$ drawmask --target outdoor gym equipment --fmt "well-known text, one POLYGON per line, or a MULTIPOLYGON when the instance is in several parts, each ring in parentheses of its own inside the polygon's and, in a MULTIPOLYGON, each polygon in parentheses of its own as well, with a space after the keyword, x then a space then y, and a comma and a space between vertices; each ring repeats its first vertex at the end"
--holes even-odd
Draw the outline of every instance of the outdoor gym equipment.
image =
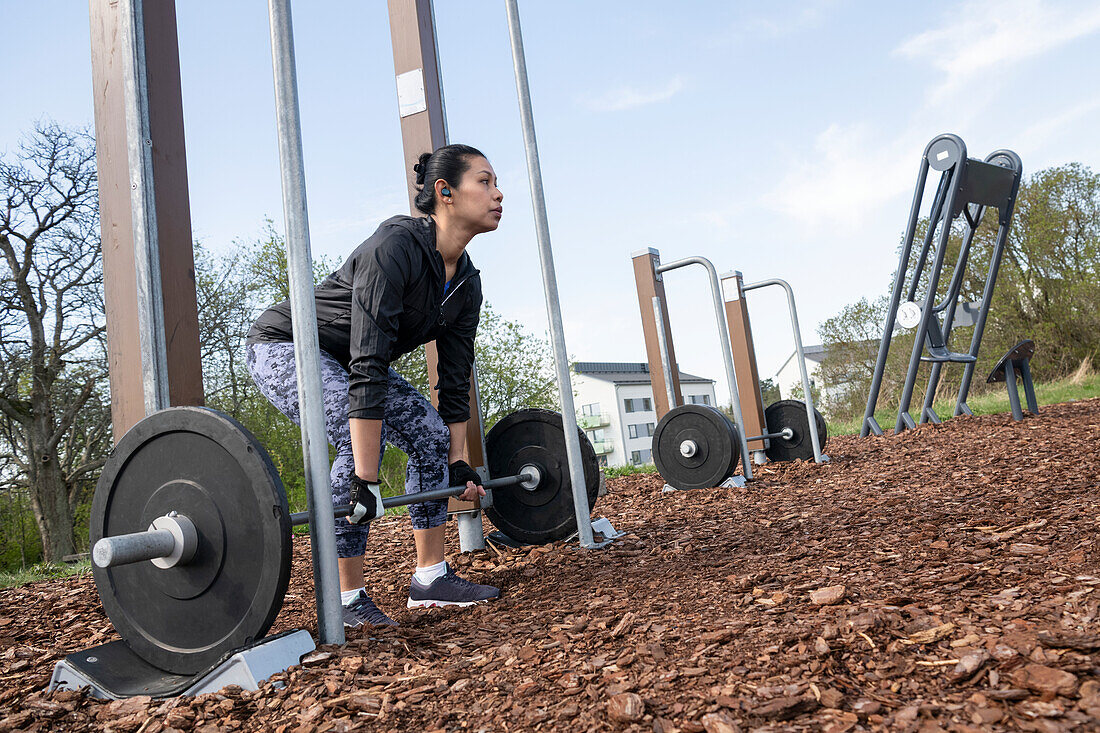
MULTIPOLYGON (((155 413, 128 430, 107 461, 95 490, 90 521, 94 577, 105 611, 123 640, 106 645, 115 667, 107 671, 96 661, 105 654, 98 648, 69 655, 65 663, 112 694, 170 695, 193 683, 193 677, 217 665, 235 650, 261 641, 278 614, 290 577, 291 527, 309 522, 308 513, 289 514, 284 488, 268 454, 256 438, 230 416, 207 408, 175 407, 155 413), (123 644, 138 663, 161 671, 136 689, 118 676, 131 667, 117 663, 126 653, 123 644)), ((486 449, 495 478, 484 481, 489 515, 508 535, 534 543, 562 539, 576 531, 570 478, 564 458, 565 434, 560 414, 544 410, 523 410, 503 418, 486 435, 486 449)), ((584 459, 585 493, 591 505, 597 500, 600 471, 591 443, 579 432, 584 459)), ((465 485, 384 498, 386 508, 461 495, 465 485)), ((325 513, 333 518, 348 517, 353 507, 346 505, 325 513)))
POLYGON ((669 485, 678 488, 698 488, 718 485, 731 477, 739 459, 746 479, 751 479, 750 444, 754 444, 756 463, 764 463, 765 456, 772 460, 829 460, 820 452, 827 433, 824 419, 813 407, 792 289, 785 281, 774 279, 744 285, 739 271, 720 278, 708 259, 694 256, 661 265, 658 250, 649 248, 632 254, 647 351, 659 421, 654 433, 652 452, 656 466, 669 485), (702 265, 708 273, 734 416, 733 424, 721 411, 704 405, 679 405, 682 401, 667 311, 662 273, 692 264, 702 265), (786 291, 797 355, 807 399, 805 403, 787 400, 763 410, 758 374, 744 292, 771 285, 781 286, 786 291))
POLYGON ((793 289, 785 280, 774 278, 744 284, 742 272, 733 271, 722 275, 721 280, 734 363, 738 373, 738 382, 746 427, 755 435, 748 439, 755 462, 759 464, 769 461, 813 460, 822 464, 830 459, 822 451, 827 439, 827 423, 814 406, 811 381, 806 363, 793 289), (747 292, 767 287, 780 287, 784 292, 787 303, 795 355, 805 400, 781 400, 764 407, 760 387, 759 372, 748 309, 747 292))
POLYGON ((888 307, 860 436, 884 433, 874 416, 895 324, 916 329, 894 432, 917 426, 909 411, 921 361, 932 364, 918 422, 942 422, 932 407, 944 364, 957 363, 965 365, 953 415, 972 415, 966 402, 1010 226, 1022 172, 1022 161, 1012 150, 997 150, 982 161, 968 158, 964 142, 954 134, 942 134, 931 140, 922 155, 915 193, 888 307), (998 209, 998 229, 981 298, 975 302, 959 302, 972 243, 987 206, 998 209), (939 184, 930 209, 927 231, 907 290, 905 283, 929 170, 941 171, 939 184), (966 227, 950 284, 942 301, 935 302, 952 228, 961 214, 966 227), (950 351, 948 345, 953 327, 974 326, 970 347, 966 353, 950 351), (920 302, 916 299, 924 276, 928 286, 920 302), (935 240, 934 260, 924 275, 935 240))
POLYGON ((1034 353, 1035 343, 1029 339, 1018 343, 1006 352, 993 368, 987 379, 989 384, 1005 382, 1014 421, 1023 420, 1023 414, 1020 402, 1017 375, 1023 387, 1029 411, 1034 415, 1039 412, 1030 370, 1029 362, 1034 353))
MULTIPOLYGON (((330 511, 328 447, 324 423, 301 132, 292 27, 289 0, 268 0, 280 165, 286 232, 289 287, 301 408, 301 424, 319 641, 337 645, 345 642, 334 534, 335 513, 330 511)), ((157 217, 161 201, 153 190, 156 140, 149 120, 159 118, 163 129, 182 121, 182 112, 161 107, 150 113, 150 65, 145 40, 144 0, 119 0, 106 23, 119 23, 118 45, 92 57, 101 67, 107 59, 122 57, 121 81, 110 88, 124 90, 128 171, 115 182, 129 188, 137 294, 134 302, 140 335, 141 387, 147 417, 170 404, 157 217)), ((537 240, 560 398, 565 412, 552 470, 541 476, 538 490, 511 505, 502 500, 495 515, 516 532, 523 526, 509 515, 526 506, 535 517, 549 505, 536 504, 546 482, 560 471, 560 486, 572 491, 573 524, 580 546, 593 549, 611 542, 608 534, 596 541, 590 517, 589 456, 577 433, 554 265, 550 245, 518 13, 514 0, 506 0, 508 22, 536 222, 537 240)), ((226 639, 242 639, 247 649, 202 673, 203 678, 165 682, 173 673, 147 663, 123 644, 82 654, 83 672, 59 662, 51 688, 92 684, 97 675, 104 675, 130 694, 147 694, 150 687, 188 693, 213 690, 232 681, 254 690, 257 680, 297 662, 314 644, 306 631, 256 642, 256 634, 240 633, 233 620, 247 617, 246 630, 262 629, 280 577, 266 570, 262 586, 235 599, 237 614, 210 623, 227 631, 226 639)), ((178 486, 179 496, 196 501, 195 515, 216 513, 218 521, 204 524, 177 508, 149 518, 153 531, 118 547, 119 556, 137 557, 167 550, 170 536, 172 551, 151 561, 105 569, 125 573, 136 567, 183 574, 190 579, 184 586, 157 590, 169 598, 193 593, 211 603, 220 584, 203 585, 199 561, 207 545, 229 548, 226 532, 238 532, 236 507, 203 504, 203 494, 178 486)), ((250 552, 282 551, 272 533, 282 530, 282 508, 268 498, 263 525, 252 538, 266 545, 250 552)), ((404 85, 397 79, 402 118, 425 110, 424 84, 404 85), (401 92, 410 88, 421 95, 406 105, 401 92)), ((479 510, 459 512, 459 536, 484 542, 479 510)), ((431 24, 431 3, 417 3, 410 9, 420 28, 431 24)), ((437 68, 412 70, 420 81, 439 78, 437 68)), ((141 613, 134 605, 122 604, 122 614, 141 613)), ((125 533, 146 532, 146 525, 130 527, 125 533)), ((134 587, 135 594, 155 592, 150 587, 134 587)), ((190 455, 196 464, 206 461, 202 453, 190 455)), ((196 619, 208 616, 196 606, 192 611, 196 619)), ((120 127, 111 119, 104 124, 113 131, 120 127)), ((224 650, 228 642, 209 642, 224 650)), ((436 64, 435 48, 427 56, 436 64)))

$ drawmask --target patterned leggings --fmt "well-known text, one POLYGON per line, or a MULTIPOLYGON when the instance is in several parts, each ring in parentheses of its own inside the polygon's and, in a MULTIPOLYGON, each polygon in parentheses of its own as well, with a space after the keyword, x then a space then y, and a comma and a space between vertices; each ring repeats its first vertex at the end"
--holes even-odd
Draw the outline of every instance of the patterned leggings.
MULTIPOLYGON (((379 466, 388 441, 408 455, 405 490, 408 494, 447 486, 450 437, 449 430, 434 407, 404 379, 391 368, 385 402, 379 466)), ((337 453, 331 468, 331 483, 334 506, 348 504, 350 499, 350 478, 354 471, 349 422, 348 373, 332 356, 322 350, 320 359, 327 437, 337 453)), ((277 408, 294 422, 300 424, 299 401, 293 343, 259 343, 246 345, 247 368, 262 394, 277 408)), ((364 555, 369 525, 353 525, 339 518, 336 522, 337 551, 340 559, 364 555)), ((408 505, 413 529, 429 529, 444 524, 447 514, 447 499, 408 505)))

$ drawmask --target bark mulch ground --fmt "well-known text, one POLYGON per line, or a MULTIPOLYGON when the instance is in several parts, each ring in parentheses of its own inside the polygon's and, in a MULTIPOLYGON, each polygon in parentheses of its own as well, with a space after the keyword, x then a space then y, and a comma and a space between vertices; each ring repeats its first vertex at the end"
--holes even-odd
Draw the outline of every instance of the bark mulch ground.
MULTIPOLYGON (((403 607, 411 563, 411 536, 402 517, 374 525, 367 581, 378 603, 401 622, 401 628, 351 633, 345 647, 325 647, 254 692, 235 690, 190 699, 95 702, 75 692, 44 694, 53 663, 66 653, 115 638, 88 577, 0 591, 0 731, 62 729, 133 731, 194 730, 641 730, 721 733, 740 730, 1100 730, 1100 572, 1096 543, 1100 512, 1100 399, 1054 406, 1017 424, 1006 415, 953 420, 896 436, 830 440, 831 464, 768 465, 747 489, 662 493, 658 476, 618 478, 596 509, 628 535, 601 552, 560 545, 462 555, 455 560, 467 577, 501 586, 503 600, 469 610, 408 612, 403 607)), ((275 630, 315 627, 307 545, 298 542, 291 590, 275 630)))

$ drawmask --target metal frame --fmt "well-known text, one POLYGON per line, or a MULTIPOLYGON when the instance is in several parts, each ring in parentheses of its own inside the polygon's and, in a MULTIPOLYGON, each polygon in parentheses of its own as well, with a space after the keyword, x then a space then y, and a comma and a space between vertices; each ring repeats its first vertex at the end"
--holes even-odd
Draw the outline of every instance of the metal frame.
POLYGON ((543 187, 518 9, 516 0, 505 0, 508 26, 527 163, 543 284, 561 406, 568 464, 580 545, 584 548, 598 548, 610 542, 597 543, 594 538, 581 456, 568 356, 566 348, 543 187))
POLYGON ((933 364, 920 415, 920 422, 941 422, 931 406, 946 361, 966 364, 953 415, 972 414, 966 402, 1001 260, 1006 242, 1022 172, 1021 159, 1011 150, 998 150, 981 162, 968 158, 965 143, 955 134, 942 134, 933 139, 923 152, 910 214, 895 276, 860 435, 884 433, 874 416, 906 277, 929 170, 941 171, 941 177, 930 209, 929 224, 907 292, 908 302, 916 297, 937 230, 939 234, 904 384, 894 432, 917 426, 909 411, 921 360, 929 360, 933 364), (947 351, 970 248, 986 207, 992 205, 1000 210, 999 228, 969 350, 964 354, 947 351), (968 226, 946 297, 937 305, 936 296, 953 222, 962 213, 968 226), (990 186, 991 172, 996 174, 996 168, 1008 169, 1013 177, 1007 191, 1000 191, 1000 181, 990 186), (923 354, 926 344, 933 355, 926 359, 923 354), (942 328, 938 317, 944 312, 942 328))
MULTIPOLYGON (((752 479, 752 465, 740 402, 732 356, 732 352, 721 287, 717 272, 710 260, 696 255, 656 266, 657 274, 694 264, 702 266, 707 270, 719 333, 723 358, 735 421, 738 431, 743 472, 746 479, 752 479)), ((663 338, 659 338, 663 361, 668 363, 667 346, 663 338)), ((672 365, 668 364, 665 373, 670 373, 672 365)))
POLYGON ((120 34, 123 47, 123 72, 127 149, 128 153, 139 335, 141 347, 141 372, 146 416, 170 405, 167 353, 153 166, 153 151, 145 47, 143 0, 122 0, 119 10, 120 34))
MULTIPOLYGON (((805 396, 804 400, 815 462, 820 464, 829 460, 827 455, 822 454, 820 438, 818 433, 810 379, 805 361, 804 349, 802 341, 793 291, 789 283, 781 279, 774 278, 746 284, 740 288, 745 292, 770 286, 780 286, 786 293, 796 354, 805 396)), ((772 433, 754 437, 775 437, 772 433)))
POLYGON ((335 519, 331 511, 330 467, 323 409, 323 395, 313 282, 308 219, 290 0, 268 0, 276 103, 276 115, 285 224, 293 334, 300 406, 303 449, 318 623, 318 634, 323 644, 343 644, 345 640, 335 537, 335 519))

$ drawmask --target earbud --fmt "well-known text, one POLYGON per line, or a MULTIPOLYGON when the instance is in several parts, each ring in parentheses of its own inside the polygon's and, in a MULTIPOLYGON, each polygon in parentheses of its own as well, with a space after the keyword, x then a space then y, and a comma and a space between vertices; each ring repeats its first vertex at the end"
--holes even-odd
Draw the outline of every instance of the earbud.
POLYGON ((447 187, 443 187, 441 190, 441 194, 444 196, 451 196, 451 192, 450 191, 447 187))

